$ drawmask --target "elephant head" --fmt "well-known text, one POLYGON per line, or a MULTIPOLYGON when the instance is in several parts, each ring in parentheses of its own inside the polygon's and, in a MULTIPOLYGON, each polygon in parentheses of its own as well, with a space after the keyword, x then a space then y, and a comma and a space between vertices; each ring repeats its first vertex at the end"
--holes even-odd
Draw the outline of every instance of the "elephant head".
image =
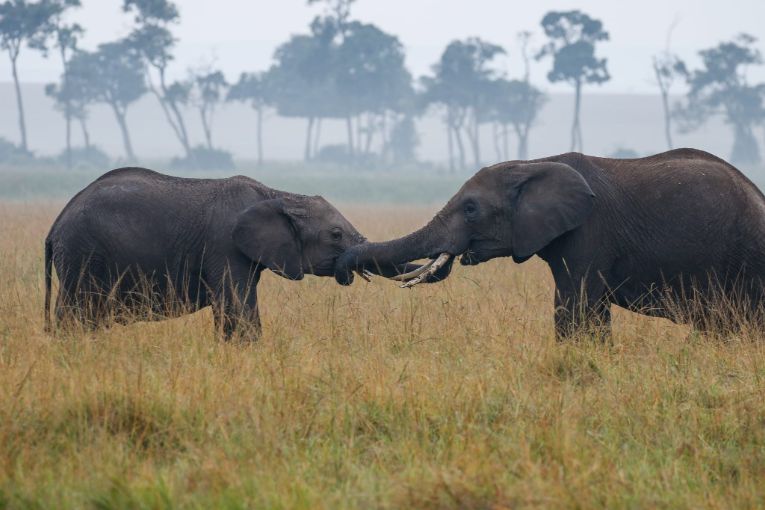
POLYGON ((439 213, 423 228, 404 237, 386 242, 361 244, 348 249, 338 261, 336 275, 340 281, 349 271, 368 269, 380 265, 398 264, 422 258, 433 259, 426 270, 403 275, 401 279, 409 279, 408 285, 419 283, 425 275, 433 281, 443 279, 448 273, 454 257, 461 254, 461 265, 474 265, 496 257, 511 256, 517 262, 522 262, 534 255, 559 236, 578 227, 585 221, 593 206, 594 194, 582 175, 569 165, 557 162, 506 162, 482 169, 466 182, 439 213))
MULTIPOLYGON (((319 196, 288 195, 261 201, 244 210, 238 215, 232 235, 236 247, 250 259, 288 279, 299 280, 306 274, 321 276, 332 276, 336 274, 336 263, 340 255, 350 248, 361 244, 367 240, 357 230, 339 211, 323 198, 319 196)), ((403 265, 371 269, 366 272, 390 276, 411 270, 419 266, 403 265)), ((353 280, 353 274, 349 274, 343 279, 338 279, 339 283, 350 284, 353 280)), ((365 277, 365 271, 358 271, 365 277)))

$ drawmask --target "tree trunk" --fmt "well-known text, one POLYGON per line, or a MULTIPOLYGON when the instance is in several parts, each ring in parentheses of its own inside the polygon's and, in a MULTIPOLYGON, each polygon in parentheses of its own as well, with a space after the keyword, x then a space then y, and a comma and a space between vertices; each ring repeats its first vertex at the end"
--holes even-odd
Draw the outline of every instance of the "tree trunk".
POLYGON ((10 57, 11 55, 12 72, 17 102, 21 140, 21 148, 24 152, 28 152, 28 147, 26 126, 22 94, 19 81, 17 69, 17 65, 18 51, 14 56, 9 49, 10 57))
POLYGON ((263 164, 263 141, 262 137, 263 111, 263 106, 256 107, 257 119, 256 127, 257 131, 256 135, 257 139, 257 165, 262 168, 263 164))
POLYGON ((354 155, 354 145, 353 132, 352 119, 349 114, 346 118, 346 123, 348 142, 348 156, 351 157, 354 155))
POLYGON ((86 149, 90 149, 91 145, 90 144, 90 138, 88 130, 86 121, 84 118, 80 118, 79 121, 83 137, 83 141, 86 149))
POLYGON ((68 86, 68 63, 67 63, 65 46, 60 44, 59 47, 63 70, 62 91, 64 92, 65 106, 65 118, 66 140, 66 164, 67 170, 71 170, 72 166, 72 160, 71 127, 72 121, 70 92, 68 86))
POLYGON ((733 125, 734 131, 734 141, 731 156, 731 163, 738 164, 755 165, 760 163, 760 156, 758 144, 750 125, 743 123, 736 123, 733 125))
POLYGON ((149 88, 159 101, 167 120, 176 136, 181 144, 188 158, 192 157, 191 147, 183 118, 175 102, 167 100, 167 89, 165 79, 164 68, 157 67, 160 78, 161 95, 152 83, 150 78, 150 74, 147 70, 147 78, 149 78, 149 88))
POLYGON ((181 135, 181 142, 188 156, 192 156, 191 147, 183 118, 177 105, 174 101, 169 101, 170 107, 173 112, 175 116, 179 126, 181 135))
POLYGON ((502 152, 500 145, 500 138, 501 134, 498 129, 498 122, 492 122, 492 134, 494 145, 496 157, 496 161, 499 162, 503 161, 502 152))
POLYGON ((322 127, 322 119, 320 116, 317 120, 315 134, 313 142, 313 155, 318 154, 320 146, 320 142, 322 127))
POLYGON ((448 147, 449 169, 450 173, 455 173, 455 167, 454 161, 453 134, 452 119, 451 110, 447 114, 447 127, 448 143, 448 147))
POLYGON ((519 160, 528 160, 528 127, 523 127, 517 124, 516 123, 515 129, 518 141, 518 156, 517 156, 519 160))
POLYGON ((307 125, 306 140, 305 144, 304 157, 305 162, 311 160, 311 151, 312 133, 314 122, 314 117, 309 117, 307 125))
POLYGON ((212 151, 213 149, 211 130, 208 117, 206 107, 200 107, 199 109, 203 130, 205 137, 208 150, 212 151))
POLYGON ((369 154, 370 152, 374 134, 374 126, 373 115, 371 112, 367 114, 367 125, 366 129, 367 129, 365 145, 364 153, 369 154))
MULTIPOLYGON (((160 105, 167 121, 176 137, 181 144, 187 157, 190 157, 190 152, 184 142, 183 137, 178 127, 174 122, 166 101, 156 88, 150 79, 148 79, 148 83, 149 89, 156 98, 160 105)), ((147 77, 150 75, 147 71, 147 77)))
POLYGON ((384 161, 388 161, 390 153, 390 145, 388 133, 388 113, 386 110, 382 115, 381 126, 380 124, 381 140, 381 156, 384 161))
POLYGON ((582 150, 582 144, 580 122, 581 89, 581 81, 577 80, 575 87, 575 99, 574 118, 571 133, 571 151, 582 150))
POLYGON ((509 128, 508 124, 503 124, 503 129, 502 133, 503 139, 503 146, 504 160, 507 161, 510 159, 509 138, 509 128))
POLYGON ((355 139, 356 146, 354 148, 354 153, 360 153, 362 146, 362 138, 361 117, 361 113, 355 117, 356 130, 355 139))
POLYGON ((120 109, 115 103, 111 103, 112 108, 120 128, 123 140, 123 143, 127 159, 129 162, 133 163, 137 161, 137 159, 133 150, 132 144, 129 133, 126 120, 126 112, 120 110, 120 109))
POLYGON ((661 92, 664 114, 665 126, 665 136, 668 150, 673 150, 673 144, 671 128, 671 112, 669 104, 668 93, 664 88, 661 92))
POLYGON ((459 170, 463 171, 466 167, 465 149, 463 141, 461 135, 461 129, 458 123, 453 128, 454 134, 457 144, 459 156, 459 170))
POLYGON ((474 157, 474 161, 476 168, 480 168, 480 144, 478 138, 478 123, 476 118, 473 115, 468 121, 465 131, 468 137, 474 157))

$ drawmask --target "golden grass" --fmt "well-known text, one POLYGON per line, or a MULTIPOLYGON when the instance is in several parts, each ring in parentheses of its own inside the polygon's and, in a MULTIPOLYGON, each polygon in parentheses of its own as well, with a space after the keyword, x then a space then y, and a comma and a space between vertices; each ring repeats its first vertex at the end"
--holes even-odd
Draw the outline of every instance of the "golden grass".
MULTIPOLYGON (((405 291, 380 278, 343 289, 332 280, 309 277, 297 284, 266 273, 260 285, 264 334, 257 345, 227 344, 214 339, 210 310, 175 320, 118 327, 88 335, 45 336, 42 325, 42 242, 58 206, 0 205, 0 508, 75 508, 486 508, 551 507, 720 508, 765 506, 765 345, 759 338, 731 336, 724 342, 689 333, 689 328, 616 310, 613 346, 590 342, 555 344, 552 328, 552 283, 546 267, 537 259, 520 266, 501 259, 473 268, 456 267, 448 281, 405 291)), ((373 240, 397 235, 418 226, 433 212, 424 208, 340 207, 373 240)))

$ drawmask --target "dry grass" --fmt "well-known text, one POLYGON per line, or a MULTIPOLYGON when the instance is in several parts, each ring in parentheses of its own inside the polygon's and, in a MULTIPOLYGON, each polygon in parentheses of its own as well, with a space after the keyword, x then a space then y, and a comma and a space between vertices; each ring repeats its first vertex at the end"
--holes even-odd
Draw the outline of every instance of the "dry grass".
MULTIPOLYGON (((534 260, 521 266, 504 259, 473 268, 457 267, 448 282, 404 291, 381 279, 341 289, 332 279, 309 278, 297 284, 268 274, 260 284, 265 335, 257 345, 246 346, 216 342, 209 310, 177 320, 115 328, 90 335, 51 339, 42 332, 42 240, 58 207, 0 204, 0 508, 175 508, 515 508, 519 507, 748 508, 765 506, 765 344, 758 338, 706 339, 668 322, 617 311, 613 346, 585 342, 555 345, 551 324, 552 282, 544 264, 534 260)), ((409 231, 431 215, 429 209, 342 208, 373 239, 409 231)))

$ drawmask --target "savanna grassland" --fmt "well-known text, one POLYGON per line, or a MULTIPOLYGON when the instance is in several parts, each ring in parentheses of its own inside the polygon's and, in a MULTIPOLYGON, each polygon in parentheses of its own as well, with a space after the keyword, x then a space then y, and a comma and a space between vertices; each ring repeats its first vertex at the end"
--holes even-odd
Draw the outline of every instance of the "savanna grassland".
MULTIPOLYGON (((0 203, 0 508, 444 508, 497 509, 527 507, 626 508, 752 508, 765 506, 765 341, 753 334, 708 339, 667 321, 616 311, 612 346, 586 341, 556 345, 552 329, 552 282, 546 267, 536 259, 519 266, 505 259, 470 268, 457 266, 446 282, 405 291, 380 278, 344 289, 328 278, 290 282, 267 273, 259 286, 265 335, 253 346, 215 340, 210 310, 178 319, 53 338, 43 333, 42 239, 62 204, 0 203)), ((339 206, 373 240, 408 232, 429 218, 435 207, 339 206)))

